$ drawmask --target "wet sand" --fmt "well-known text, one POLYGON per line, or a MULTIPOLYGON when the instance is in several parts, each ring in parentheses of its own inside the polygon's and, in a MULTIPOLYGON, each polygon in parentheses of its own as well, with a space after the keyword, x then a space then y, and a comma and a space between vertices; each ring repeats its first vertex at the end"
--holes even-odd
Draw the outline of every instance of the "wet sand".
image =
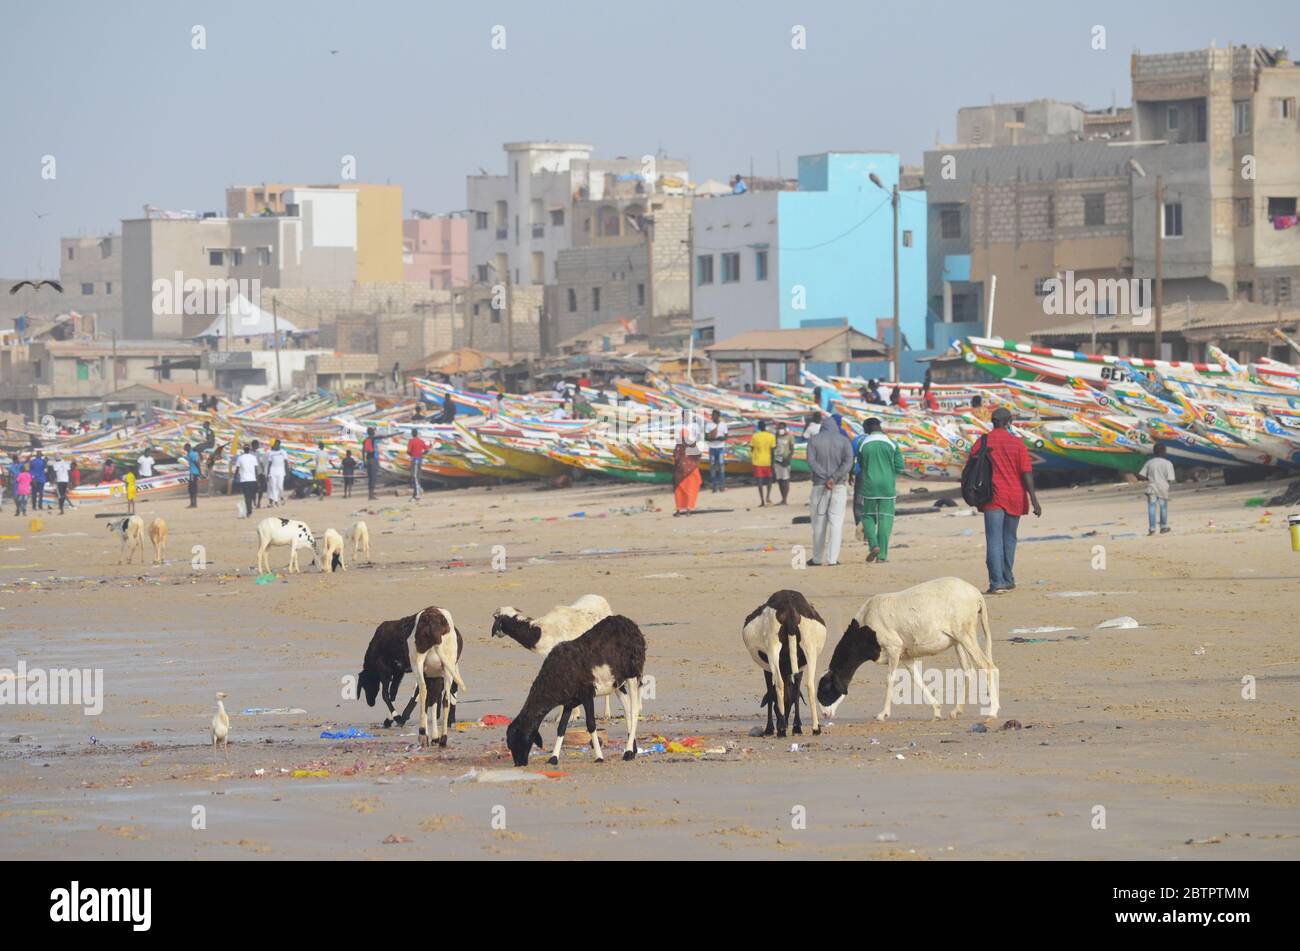
MULTIPOLYGON (((878 723, 886 670, 867 664, 825 733, 755 738, 763 679, 740 643, 740 621, 774 589, 799 588, 829 621, 828 652, 865 596, 951 574, 985 588, 981 521, 950 508, 898 518, 889 565, 865 565, 863 544, 847 537, 840 567, 793 568, 792 546, 810 544, 808 526, 790 523, 806 511, 807 484, 795 485, 790 506, 760 509, 751 486, 701 496, 701 506, 734 510, 675 519, 667 490, 609 484, 545 492, 531 487, 429 492, 418 505, 397 497, 296 502, 276 512, 342 531, 366 508, 375 562, 338 574, 284 575, 287 549, 272 550, 277 582, 255 584, 255 520, 236 520, 234 498, 141 503, 141 516, 162 515, 171 525, 167 565, 117 566, 117 542, 91 507, 47 517, 39 534, 4 510, 0 543, 0 668, 102 667, 105 697, 99 717, 70 706, 0 706, 0 858, 707 858, 1300 858, 1300 554, 1291 554, 1281 509, 1265 525, 1244 500, 1281 491, 1282 482, 1232 488, 1178 486, 1169 509, 1174 533, 1147 539, 1142 490, 1122 484, 1043 492, 1044 518, 1022 520, 1016 591, 989 599, 1003 708, 993 721, 969 705, 962 719, 931 721, 928 706, 895 706, 893 720, 878 723), (588 592, 601 594, 644 629, 656 696, 645 701, 641 743, 695 736, 709 753, 656 753, 622 762, 623 721, 616 701, 605 763, 569 743, 555 779, 505 784, 452 781, 473 769, 511 771, 502 727, 467 727, 443 749, 418 749, 413 726, 383 730, 382 709, 342 697, 377 623, 435 604, 452 611, 467 640, 461 667, 469 688, 459 719, 517 713, 539 660, 510 640, 488 638, 492 609, 506 603, 533 615, 588 592), (215 691, 225 691, 233 725, 228 759, 208 746, 215 691), (357 726, 375 739, 325 740, 320 732, 357 726), (1099 621, 1131 614, 1138 630, 1095 630, 1099 621), (1072 626, 1074 631, 1012 635, 1013 628, 1072 626), (206 546, 208 568, 192 570, 191 546, 206 546), (304 713, 242 715, 247 708, 300 708, 304 713), (491 569, 496 545, 504 546, 506 571, 491 569), (1254 677, 1256 699, 1242 699, 1245 676, 1254 677)), ((928 507, 934 496, 907 496, 899 507, 928 507)), ((528 771, 549 769, 536 752, 528 771)), ((954 665, 951 652, 926 667, 954 665)))

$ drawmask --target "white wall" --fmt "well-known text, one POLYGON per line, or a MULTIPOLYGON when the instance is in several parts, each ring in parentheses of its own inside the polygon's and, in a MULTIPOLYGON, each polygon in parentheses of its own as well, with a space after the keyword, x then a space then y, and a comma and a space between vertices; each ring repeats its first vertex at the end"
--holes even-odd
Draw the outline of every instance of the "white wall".
POLYGON ((779 263, 777 209, 777 192, 752 192, 746 194, 695 200, 692 211, 692 231, 695 257, 713 255, 714 279, 712 285, 699 285, 697 278, 696 261, 691 261, 691 279, 694 284, 694 324, 698 327, 712 321, 714 340, 719 342, 746 331, 779 328, 779 263), (741 260, 740 282, 722 284, 721 255, 725 251, 739 251, 741 260), (768 245, 768 272, 766 281, 755 280, 754 246, 768 245))

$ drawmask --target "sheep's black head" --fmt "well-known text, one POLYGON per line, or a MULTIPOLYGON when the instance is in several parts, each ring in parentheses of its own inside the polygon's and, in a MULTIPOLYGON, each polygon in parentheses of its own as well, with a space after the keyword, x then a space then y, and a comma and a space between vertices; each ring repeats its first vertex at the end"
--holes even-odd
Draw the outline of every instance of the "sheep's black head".
POLYGON ((833 715, 834 710, 842 699, 847 695, 847 684, 833 671, 827 671, 820 679, 817 686, 817 700, 828 716, 833 715))
POLYGON ((508 724, 506 738, 508 747, 512 755, 514 766, 522 767, 527 765, 531 747, 535 745, 540 749, 544 749, 540 734, 535 724, 530 726, 524 723, 517 717, 508 724))
POLYGON ((339 570, 342 565, 341 553, 336 550, 332 552, 330 571, 335 572, 339 570))
POLYGON ((847 694, 849 682, 859 666, 864 662, 877 660, 881 652, 875 632, 871 627, 861 625, 855 617, 850 621, 834 651, 827 672, 820 678, 817 688, 817 700, 827 718, 833 718, 839 704, 847 694))
POLYGON ((382 685, 380 676, 376 671, 363 669, 358 675, 358 697, 364 696, 368 706, 373 707, 382 685))
POLYGON ((491 633, 491 637, 502 637, 507 635, 504 624, 504 619, 516 617, 517 612, 511 607, 501 607, 494 612, 491 633))

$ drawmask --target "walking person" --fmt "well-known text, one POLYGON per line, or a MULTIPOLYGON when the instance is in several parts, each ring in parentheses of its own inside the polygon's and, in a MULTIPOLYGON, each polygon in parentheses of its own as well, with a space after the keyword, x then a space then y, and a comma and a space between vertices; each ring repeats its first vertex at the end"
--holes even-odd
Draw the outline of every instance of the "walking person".
POLYGON ((883 433, 880 419, 872 417, 866 420, 864 425, 865 437, 861 444, 858 455, 860 470, 858 482, 861 487, 862 506, 860 515, 864 539, 869 548, 867 562, 887 562, 889 541, 894 521, 897 494, 896 479, 904 470, 903 454, 896 444, 883 433))
POLYGON ((825 423, 807 445, 808 462, 812 477, 810 505, 813 539, 811 565, 837 566, 842 541, 843 519, 848 497, 848 481, 853 463, 851 444, 838 427, 825 423))
POLYGON ((1153 457, 1144 464, 1138 475, 1147 482, 1146 491, 1148 511, 1148 536, 1156 534, 1158 512, 1159 532, 1164 534, 1169 532, 1168 521, 1168 502, 1170 485, 1176 481, 1176 474, 1173 465, 1167 458, 1166 444, 1157 442, 1153 450, 1153 457))
POLYGON ((423 493, 420 478, 420 473, 423 457, 431 447, 420 438, 418 429, 415 429, 407 445, 407 453, 411 463, 411 479, 413 492, 412 499, 417 501, 421 498, 423 493))
POLYGON ((675 502, 674 517, 691 514, 695 510, 702 481, 699 465, 700 451, 690 427, 681 429, 674 451, 674 467, 673 478, 675 502))
POLYGON ((243 496, 244 510, 243 518, 251 518, 254 508, 254 501, 257 490, 257 477, 258 461, 256 452, 259 447, 259 440, 253 440, 250 447, 243 450, 234 460, 234 465, 239 486, 243 496))
POLYGON ((57 495, 59 515, 65 514, 65 508, 68 503, 68 493, 71 465, 69 461, 63 459, 60 454, 56 453, 50 466, 54 474, 57 495))
POLYGON ((789 432, 787 424, 783 421, 777 423, 775 445, 772 451, 773 467, 773 477, 778 487, 781 498, 779 505, 787 505, 791 478, 791 471, 795 448, 794 436, 789 432))
POLYGON ((314 487, 322 501, 329 495, 329 462, 324 442, 319 440, 313 456, 313 467, 314 487))
POLYGON ((255 507, 260 509, 268 487, 268 457, 269 451, 265 446, 254 452, 258 459, 257 486, 255 507))
POLYGON ((706 424, 705 435, 709 456, 711 491, 715 493, 725 492, 726 480, 725 460, 728 430, 728 424, 722 420, 720 410, 712 410, 710 421, 706 424))
POLYGON ((776 443, 776 437, 767 431, 767 420, 758 420, 757 429, 751 439, 751 461, 760 499, 760 508, 771 504, 771 489, 773 478, 773 453, 776 443))
POLYGON ((128 469, 123 476, 128 515, 134 515, 136 510, 137 484, 135 473, 128 469))
POLYGON ((277 438, 273 441, 271 449, 267 455, 267 491, 270 507, 276 507, 283 504, 283 492, 288 463, 288 454, 282 447, 281 441, 277 438))
POLYGON ((362 443, 362 461, 365 468, 368 487, 368 497, 371 501, 376 499, 376 487, 378 472, 378 441, 374 427, 368 427, 366 436, 362 443))
POLYGON ((19 517, 27 513, 29 501, 32 493, 33 480, 30 471, 30 463, 22 463, 17 474, 14 479, 14 488, 16 508, 15 516, 19 517))
POLYGON ((352 455, 350 450, 346 450, 345 455, 341 462, 341 468, 343 480, 343 497, 346 499, 351 497, 353 486, 355 479, 355 472, 357 465, 357 461, 352 455))
POLYGON ((199 450, 187 442, 184 446, 184 457, 187 467, 187 484, 189 499, 189 508, 198 508, 197 502, 199 483, 202 472, 199 450))
POLYGON ((1019 520, 1031 508, 1036 517, 1041 516, 1041 507, 1036 495, 1030 458, 1022 440, 1010 431, 1012 415, 1006 407, 998 407, 991 415, 993 429, 978 439, 970 452, 974 455, 987 446, 992 466, 992 499, 981 507, 984 519, 986 550, 986 562, 989 578, 988 594, 998 594, 1015 589, 1014 566, 1019 520))
POLYGON ((31 474, 31 506, 33 512, 38 512, 44 508, 44 492, 47 481, 47 462, 41 450, 37 450, 28 463, 28 469, 31 474))

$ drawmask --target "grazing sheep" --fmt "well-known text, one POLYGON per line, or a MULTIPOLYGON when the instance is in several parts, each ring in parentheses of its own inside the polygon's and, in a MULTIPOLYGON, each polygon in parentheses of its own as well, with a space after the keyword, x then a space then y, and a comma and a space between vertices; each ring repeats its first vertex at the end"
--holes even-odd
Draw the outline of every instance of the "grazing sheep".
POLYGON ((321 562, 323 568, 327 566, 330 572, 341 570, 346 571, 346 565, 343 560, 344 544, 342 536, 332 528, 328 528, 324 534, 322 544, 322 557, 321 562))
POLYGON ((353 524, 349 530, 349 534, 352 544, 354 565, 358 562, 358 551, 364 552, 367 563, 371 563, 370 538, 366 521, 359 520, 353 524))
POLYGON ((453 691, 458 687, 460 695, 468 691, 457 666, 463 646, 463 639, 455 626, 451 613, 445 609, 431 606, 424 609, 412 618, 411 631, 414 636, 414 659, 410 669, 421 674, 417 679, 420 714, 419 745, 430 745, 431 741, 427 731, 430 690, 435 682, 440 686, 437 695, 438 713, 433 724, 433 739, 442 747, 447 746, 448 718, 456 696, 453 691))
POLYGON ((516 766, 527 766, 531 745, 544 748, 538 728, 549 712, 557 706, 562 707, 552 764, 558 763, 568 719, 575 708, 582 706, 597 763, 603 761, 594 715, 594 698, 618 691, 627 721, 628 739, 623 759, 630 760, 637 755, 636 728, 640 710, 640 685, 645 659, 645 639, 636 624, 626 617, 613 615, 601 620, 579 638, 555 645, 542 664, 522 708, 507 728, 507 743, 516 766))
POLYGON ((121 540, 121 546, 119 554, 119 564, 125 562, 129 564, 135 550, 139 548, 141 564, 144 564, 144 522, 140 516, 133 515, 123 518, 110 520, 108 524, 109 531, 117 533, 121 540))
MULTIPOLYGON (((773 734, 773 710, 776 714, 778 736, 785 737, 791 706, 794 710, 793 733, 802 734, 799 707, 802 684, 815 684, 817 659, 826 645, 826 628, 823 619, 800 592, 781 589, 746 617, 742 630, 742 639, 754 662, 764 670, 766 689, 763 703, 768 709, 765 736, 773 734)), ((816 703, 812 703, 813 735, 819 735, 821 730, 816 703)))
POLYGON ((168 531, 167 521, 160 517, 155 517, 151 523, 148 530, 149 538, 154 550, 154 564, 163 564, 168 531))
POLYGON ((230 730, 230 721, 223 702, 228 695, 224 692, 217 692, 215 696, 217 700, 217 710, 211 721, 212 735, 212 743, 214 751, 220 745, 226 753, 228 759, 228 738, 230 730))
MULTIPOLYGON (((533 619, 508 606, 499 607, 494 613, 491 637, 508 636, 544 659, 556 644, 575 639, 583 634, 599 621, 613 614, 608 601, 599 595, 589 594, 581 597, 571 605, 560 605, 538 618, 533 619)), ((611 719, 610 700, 605 696, 605 720, 611 719)))
POLYGON ((298 551, 303 548, 312 551, 312 564, 319 564, 315 548, 316 542, 308 526, 302 521, 273 516, 261 521, 257 527, 259 543, 257 559, 257 569, 260 574, 269 573, 271 569, 269 559, 268 548, 274 546, 289 546, 291 550, 287 571, 300 573, 298 562, 298 551))
MULTIPOLYGON (((878 594, 867 599, 850 622, 833 653, 828 670, 817 686, 817 699, 828 718, 833 716, 860 664, 886 656, 889 669, 884 707, 875 719, 886 720, 890 714, 894 673, 901 662, 910 661, 913 681, 932 708, 934 719, 940 717, 940 705, 922 682, 920 658, 937 654, 954 647, 968 684, 974 684, 974 665, 983 669, 988 677, 990 695, 989 716, 996 716, 999 710, 998 671, 992 660, 992 645, 986 601, 978 588, 960 579, 948 577, 922 583, 899 592, 878 594), (982 651, 977 640, 982 627, 986 646, 982 651)), ((955 718, 961 714, 963 703, 956 703, 949 716, 955 718)))
POLYGON ((452 660, 452 683, 448 691, 444 675, 448 669, 443 657, 450 647, 442 626, 453 629, 450 612, 430 606, 416 615, 379 623, 366 650, 362 669, 357 678, 359 699, 363 697, 372 708, 377 697, 382 697, 391 715, 382 723, 385 728, 406 723, 417 703, 421 700, 421 745, 426 742, 424 721, 427 708, 434 700, 440 704, 435 719, 435 728, 441 725, 441 734, 434 737, 445 747, 449 727, 455 723, 455 709, 458 691, 465 686, 459 677, 458 663, 463 651, 463 638, 457 628, 455 654, 452 660), (423 649, 423 676, 417 683, 417 689, 401 715, 396 714, 394 705, 403 676, 413 669, 408 642, 419 629, 415 650, 437 639, 436 650, 423 649))
POLYGON ((411 670, 408 642, 412 632, 408 617, 394 621, 384 621, 375 629, 364 656, 362 669, 357 677, 358 699, 364 697, 370 707, 374 707, 376 698, 382 696, 390 715, 384 720, 383 725, 387 729, 395 723, 400 726, 405 724, 414 708, 418 694, 418 688, 402 715, 396 715, 394 706, 403 676, 411 670))

